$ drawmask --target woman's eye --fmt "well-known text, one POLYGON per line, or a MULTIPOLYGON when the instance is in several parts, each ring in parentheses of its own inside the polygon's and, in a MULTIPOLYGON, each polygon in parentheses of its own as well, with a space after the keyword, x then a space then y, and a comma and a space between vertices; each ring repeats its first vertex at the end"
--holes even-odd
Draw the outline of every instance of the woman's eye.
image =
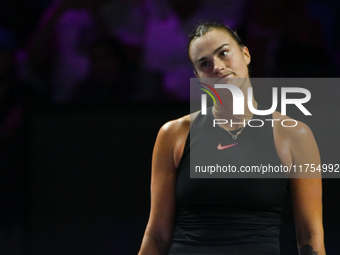
POLYGON ((208 66, 208 62, 202 62, 200 66, 202 68, 204 68, 208 66))
POLYGON ((221 56, 225 56, 229 54, 228 53, 225 49, 224 51, 221 51, 220 54, 221 56))

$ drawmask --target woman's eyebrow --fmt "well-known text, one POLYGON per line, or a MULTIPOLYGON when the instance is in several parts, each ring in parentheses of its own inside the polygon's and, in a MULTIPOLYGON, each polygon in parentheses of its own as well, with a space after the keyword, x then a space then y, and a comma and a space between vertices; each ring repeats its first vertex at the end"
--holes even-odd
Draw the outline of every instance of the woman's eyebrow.
POLYGON ((230 44, 226 43, 224 44, 223 44, 214 50, 213 54, 215 54, 221 50, 224 46, 228 46, 230 44))
MULTIPOLYGON (((213 53, 214 55, 219 51, 225 46, 227 46, 230 44, 226 43, 224 44, 223 44, 214 50, 213 53)), ((203 61, 207 59, 208 58, 204 56, 204 57, 199 58, 196 62, 197 63, 203 61)))

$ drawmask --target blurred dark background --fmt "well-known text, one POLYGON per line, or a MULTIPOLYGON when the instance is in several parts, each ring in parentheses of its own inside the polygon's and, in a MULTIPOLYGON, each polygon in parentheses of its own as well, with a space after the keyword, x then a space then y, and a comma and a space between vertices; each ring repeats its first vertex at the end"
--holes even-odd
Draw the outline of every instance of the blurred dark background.
MULTIPOLYGON (((201 19, 225 23, 238 32, 250 51, 252 58, 250 69, 251 77, 306 77, 335 78, 340 76, 340 2, 336 0, 238 0, 186 0, 0 0, 0 7, 0 204, 0 254, 40 255, 47 254, 137 254, 149 214, 150 171, 152 149, 158 130, 165 122, 189 113, 189 78, 194 75, 186 51, 189 33, 201 19)), ((339 122, 338 117, 339 102, 337 98, 340 88, 325 85, 321 88, 314 88, 309 108, 315 118, 307 118, 293 111, 290 115, 307 123, 312 129, 319 146, 323 163, 338 163, 339 122), (313 94, 319 96, 314 102, 313 94)), ((324 220, 326 252, 330 255, 340 255, 338 242, 340 235, 340 204, 337 199, 340 191, 339 179, 324 179, 324 220)), ((282 254, 297 254, 293 221, 288 198, 283 221, 281 238, 282 254)), ((266 103, 268 89, 257 86, 254 90, 260 102, 266 103)))

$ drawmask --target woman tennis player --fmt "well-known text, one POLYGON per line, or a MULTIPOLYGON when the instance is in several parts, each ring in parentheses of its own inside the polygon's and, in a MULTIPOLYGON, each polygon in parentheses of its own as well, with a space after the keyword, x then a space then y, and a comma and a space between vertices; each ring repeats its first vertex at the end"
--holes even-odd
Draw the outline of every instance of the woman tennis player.
MULTIPOLYGON (((231 93, 226 92, 221 94, 221 102, 208 109, 206 115, 197 112, 166 123, 160 130, 155 143, 152 162, 151 195, 151 212, 140 250, 138 255, 167 254, 243 254, 263 254, 280 255, 279 231, 283 204, 288 188, 291 197, 296 229, 298 255, 325 255, 322 215, 322 192, 321 175, 315 175, 311 178, 190 178, 190 157, 209 164, 230 165, 238 167, 246 165, 266 164, 287 166, 307 163, 320 165, 320 158, 318 148, 313 135, 308 126, 300 122, 295 127, 287 128, 281 125, 279 120, 288 119, 276 111, 268 117, 279 121, 269 122, 261 128, 252 128, 242 125, 242 121, 248 122, 255 117, 245 101, 243 115, 233 115, 233 104, 231 93), (212 119, 223 119, 229 121, 214 127, 210 124, 212 119)), ((188 51, 196 76, 201 80, 208 78, 237 80, 236 85, 246 95, 248 89, 251 85, 248 72, 248 66, 251 60, 250 52, 241 42, 237 34, 228 27, 220 24, 206 22, 199 25, 191 35, 188 51)), ((259 110, 265 109, 252 98, 253 106, 259 110)), ((257 120, 268 116, 256 116, 257 120)))

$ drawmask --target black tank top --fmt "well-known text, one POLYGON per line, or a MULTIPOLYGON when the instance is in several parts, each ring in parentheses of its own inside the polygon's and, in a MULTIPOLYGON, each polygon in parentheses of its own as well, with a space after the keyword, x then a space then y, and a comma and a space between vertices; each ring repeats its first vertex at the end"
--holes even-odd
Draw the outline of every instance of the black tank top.
POLYGON ((280 254, 279 239, 279 229, 281 222, 281 213, 287 189, 287 179, 283 173, 281 178, 201 178, 190 179, 190 156, 199 162, 191 162, 196 165, 226 165, 235 166, 238 170, 242 166, 255 166, 266 165, 277 166, 281 165, 274 143, 272 122, 264 119, 271 119, 271 116, 254 116, 253 119, 261 119, 265 124, 261 127, 252 127, 246 126, 236 140, 233 140, 230 134, 219 126, 213 127, 212 123, 214 118, 210 107, 205 115, 199 114, 191 125, 190 131, 178 169, 176 188, 177 203, 174 242, 169 254, 280 254), (220 142, 222 146, 238 143, 222 151, 217 148, 220 142))

